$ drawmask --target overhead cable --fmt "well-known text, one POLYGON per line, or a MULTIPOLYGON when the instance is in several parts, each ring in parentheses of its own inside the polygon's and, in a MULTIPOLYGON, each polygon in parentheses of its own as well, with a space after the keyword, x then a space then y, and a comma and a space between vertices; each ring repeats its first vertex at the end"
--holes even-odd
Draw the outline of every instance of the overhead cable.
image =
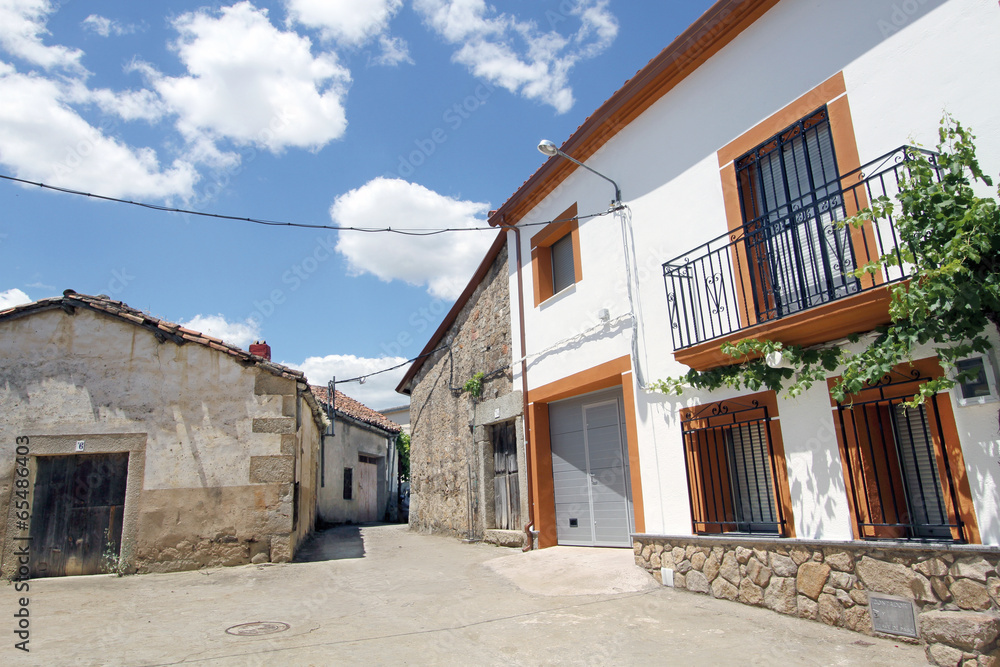
MULTIPOLYGON (((23 179, 1 174, 0 179, 38 187, 68 194, 135 206, 163 212, 182 214, 269 226, 369 233, 392 233, 407 236, 430 236, 452 232, 474 232, 491 231, 490 227, 470 227, 423 229, 419 228, 405 229, 386 227, 361 227, 280 221, 191 210, 123 199, 105 195, 95 194, 23 179)), ((521 223, 520 227, 542 226, 555 222, 564 222, 572 219, 581 220, 608 215, 620 209, 613 207, 607 211, 565 219, 536 222, 521 223)))
POLYGON ((391 367, 383 369, 348 379, 340 380, 336 380, 334 384, 341 384, 353 382, 358 382, 362 384, 370 377, 395 370, 422 358, 430 356, 440 351, 447 349, 449 346, 445 345, 426 353, 420 355, 391 367))

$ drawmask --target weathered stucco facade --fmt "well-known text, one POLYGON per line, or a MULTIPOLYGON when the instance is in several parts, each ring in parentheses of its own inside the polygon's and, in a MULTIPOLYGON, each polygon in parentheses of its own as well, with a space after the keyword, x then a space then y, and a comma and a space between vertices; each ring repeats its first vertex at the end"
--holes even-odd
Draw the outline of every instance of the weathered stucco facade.
MULTIPOLYGON (((119 558, 123 571, 170 571, 253 562, 290 560, 298 543, 314 526, 319 438, 325 419, 301 374, 213 339, 162 321, 102 297, 81 296, 68 290, 64 297, 36 302, 0 313, 0 453, 0 495, 3 505, 3 576, 14 576, 16 559, 10 558, 16 539, 26 532, 16 521, 11 487, 27 467, 33 481, 40 462, 68 463, 68 458, 119 452, 128 456, 119 558), (29 456, 16 458, 15 442, 24 443, 29 456)), ((73 574, 80 564, 67 561, 64 574, 73 574)), ((85 481, 95 487, 103 483, 98 474, 85 481)))
MULTIPOLYGON (((398 458, 395 441, 402 427, 338 390, 333 405, 333 424, 324 432, 320 458, 321 471, 317 505, 318 519, 327 523, 356 523, 396 519, 399 487, 398 458)), ((310 388, 329 415, 330 404, 328 388, 316 386, 310 388)))
POLYGON ((524 470, 523 407, 521 391, 513 391, 511 376, 511 332, 508 253, 504 237, 499 237, 464 293, 425 348, 423 354, 438 350, 414 364, 397 390, 411 395, 411 491, 409 523, 412 530, 450 534, 467 539, 484 539, 505 544, 522 544, 523 534, 518 531, 527 519, 527 485, 524 470), (498 487, 494 445, 501 432, 511 439, 518 476, 510 476, 509 503, 513 505, 503 518, 498 515, 496 494, 498 487), (479 372, 483 374, 481 395, 476 397, 462 387, 479 372))

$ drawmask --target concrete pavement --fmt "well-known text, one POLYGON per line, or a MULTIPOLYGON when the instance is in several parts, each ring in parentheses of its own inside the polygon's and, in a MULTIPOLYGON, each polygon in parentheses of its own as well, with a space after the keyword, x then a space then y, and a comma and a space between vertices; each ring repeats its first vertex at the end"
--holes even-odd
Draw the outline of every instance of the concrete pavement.
POLYGON ((921 647, 870 637, 737 604, 659 586, 632 563, 632 551, 559 548, 529 553, 408 532, 405 526, 343 527, 326 532, 311 550, 316 562, 258 565, 169 574, 53 578, 31 581, 29 592, 16 592, 12 584, 0 585, 0 609, 8 627, 0 626, 0 665, 274 665, 413 664, 456 665, 655 664, 678 665, 925 665, 921 647), (15 649, 19 598, 28 595, 30 615, 30 653, 15 649))

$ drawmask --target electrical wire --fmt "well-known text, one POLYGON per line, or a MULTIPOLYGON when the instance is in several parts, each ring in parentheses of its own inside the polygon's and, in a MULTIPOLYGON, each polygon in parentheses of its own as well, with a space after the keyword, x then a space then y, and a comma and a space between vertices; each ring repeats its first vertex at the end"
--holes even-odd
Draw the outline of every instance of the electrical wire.
MULTIPOLYGON (((407 236, 432 236, 452 232, 474 232, 491 231, 491 227, 423 228, 403 229, 388 227, 361 227, 291 222, 205 212, 134 201, 61 187, 0 174, 0 179, 23 184, 30 185, 67 194, 134 206, 162 212, 174 213, 239 222, 243 222, 267 226, 359 232, 364 233, 392 233, 407 236)), ((608 211, 564 219, 535 222, 521 223, 521 227, 542 226, 557 222, 563 222, 574 219, 581 220, 608 215, 620 209, 612 206, 608 211)))
POLYGON ((369 373, 352 378, 343 380, 336 380, 334 384, 341 384, 354 382, 358 382, 362 385, 368 378, 400 368, 415 361, 432 355, 438 352, 450 348, 446 345, 403 362, 391 367, 369 373))
MULTIPOLYGON (((0 174, 0 179, 73 195, 130 205, 157 211, 182 214, 269 226, 315 229, 324 229, 336 231, 352 231, 368 233, 392 233, 409 236, 430 236, 451 232, 474 231, 489 231, 489 228, 451 228, 429 229, 368 228, 347 226, 288 222, 198 211, 129 200, 98 194, 90 193, 0 174)), ((602 212, 575 216, 570 218, 531 222, 520 221, 519 227, 528 227, 541 226, 573 220, 583 220, 610 215, 627 207, 619 203, 602 212)), ((336 380, 336 384, 356 382, 363 383, 370 377, 395 370, 420 359, 451 347, 447 345, 418 356, 391 367, 345 380, 336 380)), ((489 373, 491 377, 505 370, 508 366, 489 373)), ((539 356, 545 351, 523 357, 524 359, 539 356)))

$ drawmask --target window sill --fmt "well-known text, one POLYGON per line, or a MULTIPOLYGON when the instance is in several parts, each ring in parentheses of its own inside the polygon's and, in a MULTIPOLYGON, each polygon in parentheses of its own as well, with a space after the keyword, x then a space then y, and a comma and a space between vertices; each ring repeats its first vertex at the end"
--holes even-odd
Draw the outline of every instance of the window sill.
POLYGON ((537 305, 537 309, 541 310, 546 308, 576 292, 578 283, 575 283, 548 297, 537 305))

